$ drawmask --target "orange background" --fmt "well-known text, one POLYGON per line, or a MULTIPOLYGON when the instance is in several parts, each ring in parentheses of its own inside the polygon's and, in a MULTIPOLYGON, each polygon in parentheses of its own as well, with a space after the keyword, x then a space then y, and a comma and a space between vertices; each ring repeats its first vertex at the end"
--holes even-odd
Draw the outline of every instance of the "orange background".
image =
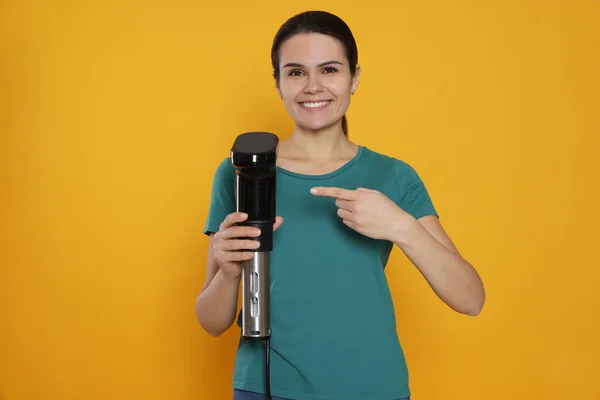
POLYGON ((397 248, 387 269, 397 307, 398 331, 410 364, 413 400, 600 399, 599 261, 597 255, 600 196, 599 167, 600 135, 600 3, 596 1, 446 1, 412 2, 372 1, 354 6, 343 0, 288 5, 279 1, 246 2, 138 1, 79 2, 2 1, 0 28, 0 110, 2 199, 0 293, 0 400, 155 400, 228 399, 238 330, 233 328, 217 340, 206 335, 195 320, 194 303, 204 278, 207 238, 202 235, 213 173, 239 133, 260 129, 287 136, 292 126, 273 87, 269 55, 272 38, 281 23, 296 12, 324 7, 347 20, 357 38, 363 77, 348 114, 352 140, 411 163, 426 181, 445 226, 465 256, 479 269, 487 288, 487 304, 479 318, 458 315, 442 304, 397 248))

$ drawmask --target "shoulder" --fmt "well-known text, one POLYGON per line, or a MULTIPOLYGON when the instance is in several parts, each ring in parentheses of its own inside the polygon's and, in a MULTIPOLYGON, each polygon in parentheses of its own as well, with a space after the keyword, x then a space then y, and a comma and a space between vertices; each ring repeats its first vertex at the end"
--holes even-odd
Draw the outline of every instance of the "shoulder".
POLYGON ((366 149, 365 150, 365 160, 370 164, 364 166, 372 170, 373 182, 380 180, 379 186, 385 189, 381 192, 387 195, 401 208, 417 219, 430 215, 438 215, 425 184, 416 170, 410 163, 398 157, 366 149))
POLYGON ((398 157, 369 149, 364 147, 364 153, 363 155, 366 162, 370 163, 372 168, 379 170, 391 171, 398 186, 401 187, 406 185, 410 186, 411 184, 421 182, 421 178, 414 167, 406 161, 398 157))
POLYGON ((217 232, 221 223, 229 213, 234 212, 236 207, 235 198, 235 170, 228 159, 224 159, 217 164, 214 172, 208 217, 205 226, 204 233, 217 232))
POLYGON ((229 179, 235 177, 235 169, 231 163, 230 158, 225 158, 218 163, 215 170, 214 174, 216 179, 229 179))
POLYGON ((234 173, 235 170, 233 166, 229 157, 223 159, 218 163, 216 168, 216 172, 221 173, 234 173))
POLYGON ((213 181, 213 193, 217 193, 222 191, 229 192, 233 191, 235 187, 235 183, 236 175, 235 169, 232 165, 229 158, 225 158, 219 162, 214 170, 213 181))

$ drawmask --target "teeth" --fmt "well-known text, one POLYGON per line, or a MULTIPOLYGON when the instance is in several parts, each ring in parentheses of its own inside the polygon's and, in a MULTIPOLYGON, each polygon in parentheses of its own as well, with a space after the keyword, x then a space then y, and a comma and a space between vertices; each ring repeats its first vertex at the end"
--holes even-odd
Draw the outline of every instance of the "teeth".
POLYGON ((321 102, 316 102, 318 103, 312 102, 306 102, 302 103, 302 106, 308 108, 316 108, 321 107, 329 103, 329 101, 325 101, 321 102))

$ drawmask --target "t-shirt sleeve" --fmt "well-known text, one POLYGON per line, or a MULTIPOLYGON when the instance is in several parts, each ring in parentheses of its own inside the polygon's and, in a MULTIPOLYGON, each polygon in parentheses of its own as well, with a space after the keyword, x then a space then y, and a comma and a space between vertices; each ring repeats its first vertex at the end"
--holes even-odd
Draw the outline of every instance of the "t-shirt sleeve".
POLYGON ((425 216, 432 215, 440 218, 424 183, 414 168, 406 163, 398 160, 395 164, 395 175, 399 193, 399 199, 397 203, 399 207, 410 214, 417 219, 425 216))
POLYGON ((228 158, 219 163, 214 175, 207 219, 204 228, 204 234, 208 235, 212 232, 217 232, 220 225, 228 214, 236 211, 235 188, 235 169, 231 165, 228 158))

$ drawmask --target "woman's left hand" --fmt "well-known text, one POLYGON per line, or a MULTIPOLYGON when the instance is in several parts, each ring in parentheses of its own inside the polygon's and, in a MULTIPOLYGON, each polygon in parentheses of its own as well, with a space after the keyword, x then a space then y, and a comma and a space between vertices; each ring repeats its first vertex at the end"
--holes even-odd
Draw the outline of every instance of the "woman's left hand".
POLYGON ((315 187, 310 190, 313 195, 331 197, 336 199, 335 203, 338 208, 337 214, 347 226, 364 235, 374 239, 381 239, 394 242, 400 233, 415 220, 412 216, 400 208, 391 200, 379 191, 362 188, 351 190, 332 187, 315 187))

